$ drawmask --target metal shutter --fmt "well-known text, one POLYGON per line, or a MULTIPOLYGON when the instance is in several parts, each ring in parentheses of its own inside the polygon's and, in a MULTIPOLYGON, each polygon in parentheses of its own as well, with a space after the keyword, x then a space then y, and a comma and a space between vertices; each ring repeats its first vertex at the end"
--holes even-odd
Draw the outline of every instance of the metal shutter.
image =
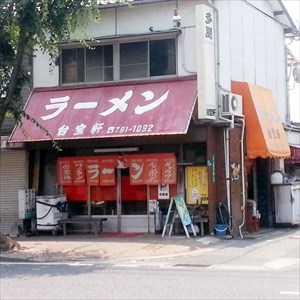
POLYGON ((11 150, 1 149, 0 152, 0 232, 7 235, 16 236, 18 233, 18 225, 23 223, 19 218, 18 197, 18 189, 27 189, 28 177, 28 170, 27 155, 25 150, 11 150))

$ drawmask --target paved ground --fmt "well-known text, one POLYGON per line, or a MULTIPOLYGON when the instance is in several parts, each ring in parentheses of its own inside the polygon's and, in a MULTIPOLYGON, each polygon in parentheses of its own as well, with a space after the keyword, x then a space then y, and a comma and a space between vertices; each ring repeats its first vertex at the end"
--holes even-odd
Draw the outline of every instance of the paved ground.
MULTIPOLYGON (((67 236, 44 236, 20 237, 15 240, 20 244, 21 249, 0 254, 4 257, 29 259, 32 260, 45 260, 49 261, 68 260, 101 259, 120 260, 154 258, 169 256, 174 256, 187 254, 206 246, 197 240, 200 238, 187 238, 184 236, 174 236, 162 238, 160 235, 150 234, 143 234, 135 236, 125 237, 109 237, 101 236, 72 234, 67 236)), ((219 239, 213 239, 217 242, 219 239)))
MULTIPOLYGON (((233 242, 238 243, 238 239, 233 240, 229 237, 208 236, 187 238, 183 235, 173 235, 162 238, 161 235, 149 234, 142 234, 134 236, 129 236, 117 237, 106 235, 100 235, 96 236, 87 234, 85 235, 71 234, 66 236, 58 235, 59 236, 45 235, 33 236, 29 237, 21 236, 15 239, 20 244, 21 249, 14 250, 9 252, 1 253, 2 260, 9 259, 22 259, 38 261, 45 261, 88 260, 98 259, 101 260, 140 260, 169 257, 175 257, 191 255, 202 253, 211 248, 220 249, 229 246, 233 242)), ((272 238, 278 238, 287 234, 295 234, 299 235, 299 229, 286 229, 282 230, 274 229, 261 229, 253 234, 244 234, 244 240, 247 240, 248 244, 255 243, 259 240, 264 240, 272 238)))

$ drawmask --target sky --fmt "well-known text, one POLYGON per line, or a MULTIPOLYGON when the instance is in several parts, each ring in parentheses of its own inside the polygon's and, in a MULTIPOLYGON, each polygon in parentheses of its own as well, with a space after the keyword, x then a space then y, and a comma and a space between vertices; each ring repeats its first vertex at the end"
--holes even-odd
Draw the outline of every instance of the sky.
MULTIPOLYGON (((291 109, 290 111, 291 121, 295 122, 300 123, 300 84, 294 83, 295 82, 291 79, 289 85, 290 91, 289 89, 290 105, 291 109)), ((294 22, 297 28, 299 29, 300 13, 300 1, 298 0, 282 0, 283 3, 294 22)), ((300 40, 298 41, 293 41, 288 47, 292 52, 298 59, 300 62, 300 40)))

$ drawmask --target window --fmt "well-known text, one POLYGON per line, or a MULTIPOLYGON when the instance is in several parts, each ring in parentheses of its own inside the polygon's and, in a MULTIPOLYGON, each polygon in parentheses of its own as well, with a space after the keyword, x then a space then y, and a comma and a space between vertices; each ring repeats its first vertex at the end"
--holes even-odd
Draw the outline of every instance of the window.
POLYGON ((106 46, 100 46, 92 48, 87 48, 67 49, 62 51, 62 60, 61 64, 62 68, 61 81, 62 84, 77 83, 84 83, 111 81, 113 80, 113 45, 108 45, 106 46))
POLYGON ((120 45, 120 79, 129 79, 144 78, 148 77, 148 42, 135 42, 133 43, 125 43, 120 45))
POLYGON ((87 48, 63 49, 61 59, 61 84, 102 82, 146 78, 160 76, 176 75, 176 47, 175 38, 171 39, 142 41, 124 43, 87 48), (115 62, 119 62, 119 65, 115 65, 115 62))
POLYGON ((120 45, 120 79, 129 79, 144 78, 156 76, 173 75, 177 74, 176 73, 175 40, 173 39, 166 40, 160 40, 144 42, 140 42, 124 43, 120 45))
POLYGON ((172 75, 176 75, 176 66, 175 39, 168 39, 170 40, 152 41, 150 43, 150 76, 172 75))
POLYGON ((97 47, 93 49, 86 49, 86 82, 94 82, 113 81, 113 48, 112 44, 107 46, 97 47))
POLYGON ((62 54, 62 83, 75 83, 84 82, 84 50, 83 48, 79 48, 77 49, 68 49, 63 51, 62 54))

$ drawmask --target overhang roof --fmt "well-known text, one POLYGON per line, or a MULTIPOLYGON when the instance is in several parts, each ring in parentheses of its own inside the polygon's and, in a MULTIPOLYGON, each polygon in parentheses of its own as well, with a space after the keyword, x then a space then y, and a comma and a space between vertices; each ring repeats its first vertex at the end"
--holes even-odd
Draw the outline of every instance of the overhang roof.
POLYGON ((73 88, 39 89, 34 90, 25 107, 25 112, 29 118, 22 119, 22 125, 15 128, 9 142, 25 142, 57 140, 74 140, 106 138, 118 138, 134 136, 144 136, 186 134, 189 126, 197 95, 197 83, 195 78, 178 79, 168 80, 158 82, 136 83, 127 83, 116 85, 80 87, 73 88))

